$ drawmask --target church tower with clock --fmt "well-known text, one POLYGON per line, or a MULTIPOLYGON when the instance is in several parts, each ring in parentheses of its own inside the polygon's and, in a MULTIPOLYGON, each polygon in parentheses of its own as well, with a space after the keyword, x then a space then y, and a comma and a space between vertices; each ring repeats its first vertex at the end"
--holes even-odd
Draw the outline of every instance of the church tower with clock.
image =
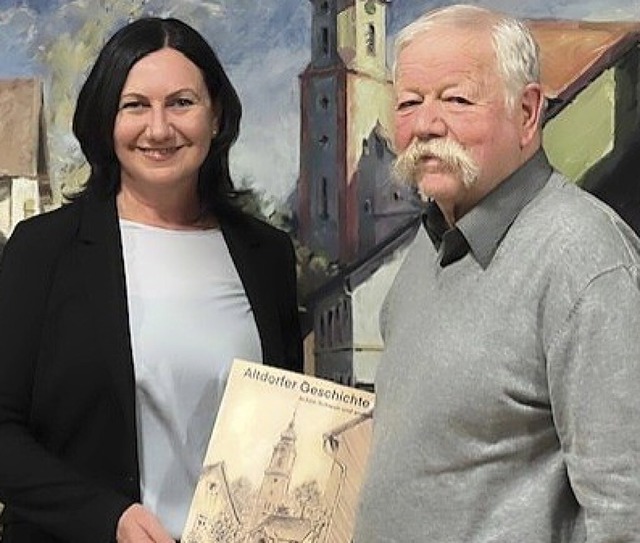
POLYGON ((373 131, 386 137, 392 125, 392 92, 386 62, 386 11, 389 0, 310 0, 312 6, 311 61, 300 76, 301 92, 301 130, 300 177, 298 187, 299 234, 302 241, 313 249, 323 251, 333 263, 348 264, 359 254, 359 226, 362 222, 360 215, 368 211, 359 197, 359 163, 368 152, 373 131))

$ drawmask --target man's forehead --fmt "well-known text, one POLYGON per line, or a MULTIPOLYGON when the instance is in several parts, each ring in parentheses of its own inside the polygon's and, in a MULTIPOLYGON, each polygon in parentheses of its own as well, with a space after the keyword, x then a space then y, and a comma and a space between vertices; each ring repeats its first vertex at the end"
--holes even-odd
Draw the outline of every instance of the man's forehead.
POLYGON ((408 51, 419 52, 428 56, 453 54, 462 50, 484 55, 493 51, 493 44, 490 32, 480 29, 448 26, 444 27, 437 27, 419 33, 398 52, 397 58, 399 59, 408 51))
POLYGON ((423 31, 419 33, 399 51, 398 55, 400 55, 409 48, 414 48, 426 49, 443 53, 450 52, 454 52, 461 47, 491 49, 493 45, 490 32, 486 29, 468 27, 446 26, 423 31))
POLYGON ((452 47, 453 43, 444 47, 432 48, 416 43, 416 47, 408 46, 398 57, 395 68, 395 76, 396 82, 405 79, 411 79, 415 77, 458 79, 462 78, 477 79, 478 75, 492 71, 495 66, 492 50, 482 51, 474 47, 452 47))
POLYGON ((418 36, 404 47, 397 54, 395 65, 395 76, 396 80, 408 75, 431 70, 442 70, 444 76, 449 71, 454 71, 458 70, 472 72, 484 71, 494 68, 496 56, 491 39, 477 32, 465 33, 457 29, 453 34, 429 32, 418 36))

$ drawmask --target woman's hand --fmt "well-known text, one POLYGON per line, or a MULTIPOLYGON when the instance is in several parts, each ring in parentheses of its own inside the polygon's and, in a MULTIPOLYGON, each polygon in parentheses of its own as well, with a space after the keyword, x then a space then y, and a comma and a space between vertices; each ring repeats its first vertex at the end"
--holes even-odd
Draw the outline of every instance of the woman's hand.
POLYGON ((117 543, 174 543, 173 539, 162 525, 155 515, 154 515, 140 504, 133 504, 123 512, 118 522, 116 534, 117 543))

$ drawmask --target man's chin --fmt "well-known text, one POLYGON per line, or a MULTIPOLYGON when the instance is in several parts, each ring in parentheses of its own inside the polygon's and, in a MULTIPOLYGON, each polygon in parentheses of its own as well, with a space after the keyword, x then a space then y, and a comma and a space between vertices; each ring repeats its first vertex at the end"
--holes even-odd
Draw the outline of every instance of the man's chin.
POLYGON ((414 185, 422 190, 429 190, 429 188, 435 188, 445 186, 459 185, 462 183, 458 176, 453 175, 449 172, 440 171, 436 172, 423 172, 414 178, 414 185))
POLYGON ((459 177, 453 175, 449 172, 441 172, 437 173, 424 174, 414 180, 413 185, 423 200, 430 199, 437 199, 437 195, 456 193, 460 191, 464 186, 459 177))

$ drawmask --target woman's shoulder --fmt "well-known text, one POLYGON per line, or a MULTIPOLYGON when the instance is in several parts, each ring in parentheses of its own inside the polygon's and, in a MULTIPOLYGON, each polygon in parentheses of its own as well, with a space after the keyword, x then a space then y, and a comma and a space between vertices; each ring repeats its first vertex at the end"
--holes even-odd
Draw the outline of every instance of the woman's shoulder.
POLYGON ((5 251, 19 251, 22 247, 32 254, 46 255, 57 252, 62 247, 67 245, 77 232, 81 213, 82 203, 77 201, 72 203, 67 203, 20 221, 15 227, 6 244, 5 251))
POLYGON ((70 203, 65 203, 55 208, 33 216, 23 220, 17 224, 12 237, 16 235, 29 236, 40 236, 46 233, 47 237, 51 237, 57 233, 61 233, 66 230, 72 229, 77 223, 80 215, 80 210, 82 203, 78 201, 70 203))

